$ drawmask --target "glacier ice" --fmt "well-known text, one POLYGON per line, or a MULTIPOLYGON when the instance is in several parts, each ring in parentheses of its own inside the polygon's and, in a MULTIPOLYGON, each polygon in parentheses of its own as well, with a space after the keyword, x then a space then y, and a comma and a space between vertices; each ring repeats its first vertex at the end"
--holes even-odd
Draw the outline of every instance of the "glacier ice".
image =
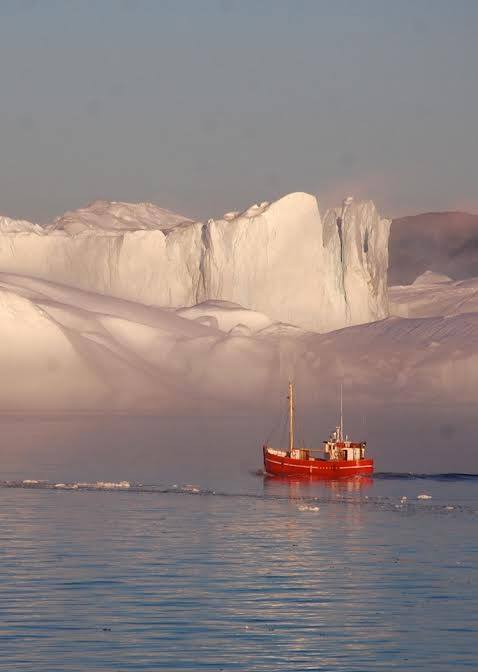
POLYGON ((478 279, 456 281, 427 272, 412 285, 388 288, 392 316, 387 317, 388 305, 386 281, 388 222, 381 219, 372 203, 347 202, 321 217, 315 197, 297 193, 204 223, 192 221, 152 205, 96 202, 87 208, 68 213, 46 226, 0 217, 0 410, 70 411, 103 410, 150 412, 220 408, 222 404, 275 404, 289 375, 297 379, 305 404, 327 404, 334 397, 339 379, 356 398, 413 403, 431 399, 449 403, 475 401, 478 384, 478 279))
POLYGON ((1 411, 102 411, 162 412, 212 409, 216 412, 227 404, 242 405, 275 405, 289 376, 297 379, 303 406, 321 407, 334 400, 338 381, 343 379, 345 393, 352 392, 355 404, 358 400, 419 402, 430 398, 454 403, 475 400, 478 383, 478 312, 410 319, 395 316, 369 324, 353 326, 322 334, 271 321, 265 314, 223 301, 208 301, 189 308, 168 309, 144 305, 68 287, 40 279, 0 272, 0 369, 2 373, 0 404, 1 411))
POLYGON ((142 230, 159 229, 164 231, 182 224, 191 223, 191 220, 171 211, 159 207, 151 203, 139 203, 135 204, 120 202, 112 202, 97 200, 85 208, 67 212, 53 221, 47 230, 63 230, 72 235, 78 234, 87 230, 111 231, 142 230))
POLYGON ((0 270, 40 278, 105 295, 160 307, 190 307, 209 300, 225 300, 268 316, 272 322, 279 321, 322 332, 384 318, 388 313, 386 281, 390 222, 380 218, 372 202, 359 203, 349 202, 341 209, 330 210, 321 218, 316 197, 303 193, 292 193, 272 203, 264 202, 204 223, 190 220, 150 204, 111 203, 98 201, 85 208, 67 213, 46 227, 4 218, 0 220, 0 270))
POLYGON ((465 313, 478 313, 478 278, 471 278, 455 281, 445 275, 427 271, 417 278, 411 285, 389 287, 390 312, 394 315, 413 318, 420 317, 450 316, 465 313))

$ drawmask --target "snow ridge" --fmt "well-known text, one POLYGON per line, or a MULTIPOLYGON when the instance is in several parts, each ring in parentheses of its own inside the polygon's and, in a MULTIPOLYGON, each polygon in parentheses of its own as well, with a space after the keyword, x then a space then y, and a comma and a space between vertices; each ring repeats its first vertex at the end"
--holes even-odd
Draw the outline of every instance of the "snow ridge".
POLYGON ((90 229, 101 231, 150 230, 156 230, 166 231, 178 225, 191 222, 191 220, 173 212, 159 207, 151 203, 140 203, 134 204, 122 202, 111 202, 98 200, 83 208, 66 212, 60 217, 56 218, 49 228, 53 230, 63 230, 72 236, 90 229))

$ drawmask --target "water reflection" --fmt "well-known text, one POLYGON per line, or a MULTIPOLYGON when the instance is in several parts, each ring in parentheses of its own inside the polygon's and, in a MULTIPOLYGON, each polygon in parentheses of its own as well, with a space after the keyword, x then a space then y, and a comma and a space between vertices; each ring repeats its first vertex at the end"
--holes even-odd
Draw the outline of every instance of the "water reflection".
POLYGON ((264 491, 271 494, 282 494, 287 491, 291 497, 311 497, 320 494, 329 493, 336 493, 345 494, 358 493, 373 485, 373 477, 365 476, 337 479, 297 479, 286 477, 264 475, 264 491))
MULTIPOLYGON (((32 669, 69 672, 120 669, 187 670, 206 669, 275 671, 346 669, 351 672, 422 669, 472 670, 477 653, 478 572, 475 517, 401 517, 384 508, 360 505, 370 485, 362 479, 323 483, 263 480, 264 496, 217 496, 203 491, 182 493, 0 489, 0 562, 0 591, 2 662, 6 669, 20 669, 26 659, 32 669), (298 509, 304 500, 316 503, 318 511, 298 509)), ((399 487, 409 495, 414 484, 404 483, 399 487)))

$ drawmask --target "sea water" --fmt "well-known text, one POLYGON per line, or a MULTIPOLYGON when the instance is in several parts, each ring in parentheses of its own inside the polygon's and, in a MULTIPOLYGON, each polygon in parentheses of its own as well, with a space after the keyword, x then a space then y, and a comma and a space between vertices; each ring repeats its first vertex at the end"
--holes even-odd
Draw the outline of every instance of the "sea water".
POLYGON ((141 480, 134 462, 117 465, 110 453, 95 464, 56 457, 43 448, 42 459, 6 464, 0 490, 0 670, 62 671, 191 670, 341 670, 367 672, 376 670, 453 671, 478 669, 478 478, 462 475, 377 474, 374 478, 354 478, 341 482, 305 483, 264 478, 258 454, 228 476, 229 454, 216 453, 219 472, 179 458, 156 470, 150 465, 141 480), (112 478, 103 477, 110 459, 112 478))

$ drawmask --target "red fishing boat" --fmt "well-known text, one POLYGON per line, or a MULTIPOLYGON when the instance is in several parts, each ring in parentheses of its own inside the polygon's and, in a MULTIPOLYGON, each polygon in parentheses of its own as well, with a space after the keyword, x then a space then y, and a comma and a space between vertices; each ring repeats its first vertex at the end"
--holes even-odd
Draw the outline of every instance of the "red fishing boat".
POLYGON ((289 445, 288 450, 274 448, 266 443, 263 447, 264 469, 268 475, 285 477, 302 478, 314 478, 333 479, 373 473, 374 464, 373 459, 366 458, 366 442, 351 442, 343 431, 343 409, 341 393, 341 404, 340 423, 324 442, 321 449, 304 448, 296 447, 294 433, 295 411, 293 383, 289 383, 288 405, 289 411, 289 445))

